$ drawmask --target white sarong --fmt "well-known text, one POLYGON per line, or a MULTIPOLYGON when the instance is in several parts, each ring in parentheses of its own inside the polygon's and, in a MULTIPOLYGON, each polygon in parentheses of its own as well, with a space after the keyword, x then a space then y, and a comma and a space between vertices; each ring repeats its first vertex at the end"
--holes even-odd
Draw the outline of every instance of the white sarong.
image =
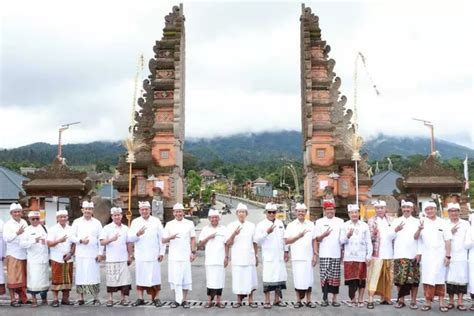
POLYGON ((130 272, 128 267, 127 262, 108 262, 105 264, 106 276, 106 286, 111 287, 119 287, 127 285, 131 285, 131 279, 130 272))
POLYGON ((264 261, 263 264, 263 282, 265 283, 286 282, 287 280, 287 275, 286 266, 284 261, 264 261))
POLYGON ((451 261, 449 265, 447 274, 446 283, 452 284, 455 285, 464 285, 468 284, 469 280, 468 263, 467 261, 451 261))
MULTIPOLYGON (((50 284, 49 267, 49 263, 37 263, 27 262, 27 290, 30 292, 39 292, 44 291, 49 289, 50 284)), ((3 271, 3 265, 2 268, 3 271)))
POLYGON ((170 284, 170 288, 175 291, 175 301, 181 304, 183 299, 183 290, 192 290, 192 284, 191 263, 188 261, 172 261, 168 261, 168 280, 170 284))
POLYGON ((255 265, 242 266, 236 265, 232 265, 232 290, 234 294, 241 295, 249 295, 252 291, 257 289, 257 276, 256 269, 255 265))
POLYGON ((76 272, 75 279, 75 285, 89 285, 100 284, 100 266, 98 262, 97 262, 95 258, 88 258, 76 257, 75 262, 76 260, 75 271, 76 272))
POLYGON ((313 268, 311 260, 293 260, 292 263, 292 268, 294 284, 295 289, 302 290, 306 290, 313 286, 314 279, 314 275, 313 268))
POLYGON ((209 289, 223 289, 225 284, 225 270, 223 265, 206 265, 206 287, 209 289))
POLYGON ((156 261, 135 261, 135 265, 136 283, 137 286, 146 287, 150 287, 158 285, 161 285, 161 271, 160 262, 156 261))

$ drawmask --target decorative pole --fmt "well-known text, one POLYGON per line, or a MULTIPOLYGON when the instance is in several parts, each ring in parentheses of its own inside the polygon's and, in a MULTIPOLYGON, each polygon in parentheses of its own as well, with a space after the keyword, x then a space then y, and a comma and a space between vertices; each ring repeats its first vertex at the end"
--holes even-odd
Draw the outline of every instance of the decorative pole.
POLYGON ((361 159, 360 153, 360 149, 363 144, 363 140, 359 133, 358 126, 357 98, 358 78, 358 62, 360 58, 364 67, 366 71, 366 74, 370 81, 375 91, 376 95, 380 95, 380 93, 370 74, 367 69, 365 56, 360 52, 358 52, 355 59, 354 80, 354 106, 353 121, 354 131, 351 142, 352 158, 355 164, 355 174, 356 204, 359 205, 358 170, 358 163, 361 159))
POLYGON ((128 223, 128 225, 130 228, 132 216, 131 207, 132 183, 132 165, 136 162, 135 153, 142 148, 147 147, 142 140, 136 139, 134 138, 135 116, 135 108, 137 97, 138 79, 142 70, 143 70, 144 60, 143 54, 140 54, 138 63, 137 64, 136 72, 134 82, 134 91, 132 103, 131 120, 129 131, 129 136, 124 142, 124 146, 127 150, 127 157, 126 161, 129 165, 129 175, 128 184, 129 188, 128 197, 128 207, 126 216, 128 223))

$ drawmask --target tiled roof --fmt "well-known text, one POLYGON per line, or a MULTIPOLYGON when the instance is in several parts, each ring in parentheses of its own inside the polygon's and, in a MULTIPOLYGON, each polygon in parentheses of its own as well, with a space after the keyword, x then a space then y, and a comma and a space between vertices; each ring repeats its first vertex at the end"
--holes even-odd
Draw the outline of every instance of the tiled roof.
POLYGON ((21 175, 7 168, 0 166, 0 200, 17 200, 20 192, 24 193, 22 186, 22 182, 28 179, 21 175))

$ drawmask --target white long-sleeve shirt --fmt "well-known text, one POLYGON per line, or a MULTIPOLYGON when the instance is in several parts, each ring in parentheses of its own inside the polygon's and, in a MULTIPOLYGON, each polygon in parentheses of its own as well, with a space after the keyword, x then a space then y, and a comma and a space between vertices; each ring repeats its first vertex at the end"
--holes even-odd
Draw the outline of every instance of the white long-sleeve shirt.
POLYGON ((5 243, 3 239, 3 231, 4 223, 0 218, 0 260, 3 260, 3 257, 5 257, 5 243))
POLYGON ((340 232, 340 231, 344 223, 342 219, 336 217, 330 218, 324 217, 315 221, 315 237, 318 237, 327 231, 328 229, 331 230, 330 234, 323 239, 319 244, 319 258, 341 258, 340 232))
POLYGON ((227 226, 227 234, 228 232, 227 241, 236 229, 240 226, 241 230, 239 234, 235 236, 233 244, 231 246, 231 261, 232 265, 239 266, 244 266, 255 265, 256 263, 254 246, 253 245, 253 240, 255 232, 255 224, 248 221, 242 223, 239 221, 234 221, 227 226))
POLYGON ((98 220, 92 217, 88 221, 84 217, 80 217, 73 221, 71 232, 72 236, 71 237, 72 241, 76 244, 75 256, 81 258, 94 258, 98 256, 98 255, 102 255, 103 249, 99 242, 100 233, 102 229, 102 225, 98 220), (87 237, 89 241, 87 244, 85 244, 79 241, 87 237))
MULTIPOLYGON (((65 228, 58 223, 49 229, 48 233, 47 240, 53 242, 58 240, 67 235, 67 240, 50 248, 50 259, 56 262, 60 263, 64 263, 64 256, 71 251, 71 246, 73 243, 71 238, 72 236, 72 229, 70 225, 66 223, 65 228)), ((72 262, 72 257, 71 259, 67 262, 72 262)))
POLYGON ((288 224, 285 233, 285 239, 289 239, 295 237, 300 233, 306 230, 306 232, 303 237, 299 239, 290 245, 291 261, 311 261, 313 256, 313 239, 315 238, 314 225, 312 221, 306 220, 303 222, 301 222, 297 219, 288 224))
POLYGON ((46 242, 47 238, 47 234, 44 228, 40 225, 35 226, 29 225, 25 230, 20 239, 20 246, 27 250, 27 261, 30 263, 47 263, 49 260, 49 256, 48 247, 46 242), (40 238, 37 242, 35 239, 39 237, 40 238))
POLYGON ((373 248, 369 229, 368 225, 364 222, 360 220, 356 223, 352 223, 350 220, 345 222, 341 230, 340 237, 340 241, 344 246, 344 256, 343 261, 350 262, 364 262, 371 259, 372 257, 373 248), (347 234, 350 229, 353 229, 353 234, 348 240, 347 234))
POLYGON ((183 218, 179 221, 175 219, 167 223, 164 229, 164 233, 163 238, 168 238, 173 235, 177 234, 176 238, 169 241, 169 247, 168 260, 173 261, 190 261, 191 251, 191 238, 195 238, 196 234, 194 224, 192 221, 183 218))
MULTIPOLYGON (((470 228, 469 222, 460 218, 458 222, 458 227, 457 231, 453 234, 451 230, 452 236, 451 243, 451 261, 468 261, 468 251, 465 246, 465 240, 470 228)), ((448 221, 448 227, 450 230, 457 224, 448 221)))
POLYGON ((285 243, 284 237, 285 229, 283 223, 277 219, 273 222, 267 219, 265 219, 257 224, 254 238, 254 242, 261 245, 262 253, 262 257, 263 261, 276 261, 274 260, 283 261, 284 259, 284 252, 289 248, 285 243), (276 225, 272 233, 268 234, 267 231, 272 225, 276 225))
POLYGON ((395 233, 394 244, 394 250, 393 259, 414 259, 418 253, 420 255, 419 241, 414 239, 414 236, 420 224, 420 220, 412 216, 406 217, 403 216, 395 219, 394 220, 391 225, 394 229, 402 223, 404 223, 403 229, 395 233))
POLYGON ((26 249, 22 248, 20 245, 21 234, 17 235, 16 233, 22 226, 25 230, 28 225, 26 221, 22 219, 18 222, 13 219, 9 219, 4 225, 3 232, 3 238, 6 244, 6 256, 11 256, 19 260, 25 260, 27 256, 26 249))
POLYGON ((156 261, 160 255, 165 255, 165 248, 162 242, 164 231, 161 221, 155 217, 151 216, 146 220, 142 217, 135 218, 132 222, 130 227, 128 236, 130 242, 134 242, 135 246, 134 253, 135 260, 143 262, 150 261, 156 261), (142 227, 146 227, 144 234, 140 236, 135 235, 142 227))

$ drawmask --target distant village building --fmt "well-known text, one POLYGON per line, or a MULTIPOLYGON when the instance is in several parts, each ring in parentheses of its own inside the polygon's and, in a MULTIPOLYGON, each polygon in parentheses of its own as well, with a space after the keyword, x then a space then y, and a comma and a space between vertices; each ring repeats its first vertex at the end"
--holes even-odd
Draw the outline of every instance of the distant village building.
POLYGON ((9 207, 11 203, 18 201, 19 195, 20 193, 24 194, 25 193, 22 187, 22 182, 28 179, 27 178, 10 169, 0 166, 0 217, 4 222, 10 218, 9 211, 9 207))
POLYGON ((273 188, 271 182, 268 181, 260 177, 256 178, 253 182, 252 180, 252 185, 251 189, 253 194, 257 196, 266 197, 273 197, 273 188))
POLYGON ((216 180, 217 176, 218 175, 209 170, 205 169, 204 169, 200 171, 200 174, 199 174, 202 179, 202 181, 208 184, 216 180))
POLYGON ((28 173, 32 173, 36 171, 39 168, 31 167, 20 167, 20 171, 21 175, 25 175, 24 176, 28 174, 28 173))

